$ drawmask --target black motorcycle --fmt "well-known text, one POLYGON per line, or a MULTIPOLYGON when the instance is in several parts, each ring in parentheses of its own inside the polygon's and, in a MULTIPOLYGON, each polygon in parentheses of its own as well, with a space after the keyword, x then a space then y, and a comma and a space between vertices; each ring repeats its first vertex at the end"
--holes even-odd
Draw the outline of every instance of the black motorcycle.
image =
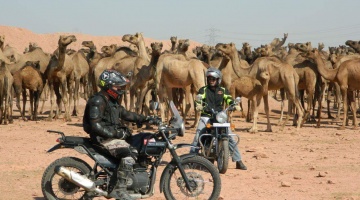
MULTIPOLYGON (((140 133, 132 136, 128 142, 137 150, 136 163, 133 167, 131 174, 127 179, 127 190, 130 196, 135 199, 142 199, 151 197, 154 193, 155 189, 156 172, 161 162, 163 156, 168 150, 172 156, 172 160, 166 165, 160 179, 160 192, 163 192, 166 199, 208 199, 217 200, 220 194, 221 186, 220 174, 214 165, 204 158, 194 154, 186 154, 178 156, 175 149, 192 146, 189 144, 173 144, 172 140, 179 136, 184 136, 184 123, 173 103, 174 102, 170 102, 170 107, 174 116, 169 120, 169 124, 158 124, 158 131, 154 133, 140 133)), ((91 142, 89 138, 81 137, 66 136, 61 132, 48 130, 61 135, 57 140, 59 143, 47 151, 50 152, 64 148, 70 148, 89 156, 95 163, 92 168, 88 163, 81 159, 74 157, 64 157, 56 160, 47 167, 42 177, 41 186, 44 197, 49 200, 60 199, 90 199, 101 196, 108 198, 112 198, 119 199, 114 189, 118 181, 116 177, 119 164, 119 160, 114 158, 101 148, 91 142)))
MULTIPOLYGON (((228 131, 231 125, 228 121, 228 117, 227 113, 229 109, 233 110, 236 105, 241 101, 240 97, 237 97, 232 105, 230 105, 225 109, 219 112, 214 111, 213 109, 209 110, 212 113, 210 117, 201 117, 200 121, 201 120, 206 121, 206 131, 199 136, 200 151, 200 155, 207 159, 213 163, 216 161, 218 169, 220 173, 225 174, 228 168, 229 161, 229 157, 230 157, 232 153, 229 149, 229 136, 236 136, 237 140, 236 146, 240 140, 239 136, 235 134, 229 134, 228 131)), ((201 96, 199 96, 197 101, 201 101, 201 96)), ((204 108, 206 110, 206 104, 204 108)))

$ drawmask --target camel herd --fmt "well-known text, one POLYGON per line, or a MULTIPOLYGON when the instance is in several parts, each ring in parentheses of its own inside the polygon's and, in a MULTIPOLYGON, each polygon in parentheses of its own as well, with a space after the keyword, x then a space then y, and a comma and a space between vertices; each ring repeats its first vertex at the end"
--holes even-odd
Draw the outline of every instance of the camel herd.
MULTIPOLYGON (((292 114, 296 114, 293 120, 299 130, 306 121, 311 120, 313 116, 317 115, 317 128, 320 124, 322 101, 327 97, 328 118, 332 118, 330 111, 330 96, 334 95, 338 111, 336 119, 339 120, 341 107, 343 110, 343 122, 340 129, 344 129, 348 122, 348 106, 351 106, 354 128, 357 128, 356 113, 357 109, 355 95, 360 86, 357 82, 360 81, 360 42, 350 40, 337 47, 329 47, 329 51, 325 51, 322 42, 317 48, 313 48, 310 42, 284 45, 288 35, 284 34, 283 40, 276 38, 268 44, 252 49, 249 43, 243 43, 242 49, 237 49, 234 43, 219 43, 215 46, 203 45, 189 50, 190 43, 188 39, 169 38, 172 45, 169 50, 163 50, 163 44, 159 42, 153 42, 149 47, 145 45, 144 38, 141 33, 123 35, 122 41, 128 42, 130 46, 119 46, 115 44, 101 47, 100 53, 92 41, 82 41, 83 48, 77 51, 66 48, 70 44, 78 41, 74 35, 63 35, 59 37, 58 48, 51 53, 46 53, 34 43, 30 43, 23 53, 19 53, 9 45, 5 45, 5 36, 0 36, 0 124, 12 123, 12 101, 16 96, 16 105, 23 120, 27 120, 25 109, 28 94, 30 101, 30 110, 29 115, 31 120, 38 120, 38 112, 42 113, 45 99, 49 96, 50 100, 50 110, 48 120, 58 119, 64 113, 63 119, 71 122, 71 115, 75 116, 79 115, 79 98, 85 99, 99 91, 97 84, 100 73, 106 69, 115 69, 128 77, 132 83, 127 87, 129 95, 123 96, 124 105, 130 105, 129 109, 136 112, 150 114, 148 101, 152 100, 160 102, 160 114, 163 120, 167 115, 167 102, 172 100, 178 105, 186 119, 197 91, 206 84, 205 71, 211 66, 220 69, 223 75, 222 86, 228 89, 233 96, 242 96, 249 99, 249 110, 247 116, 247 121, 254 120, 249 132, 258 132, 257 124, 259 105, 263 98, 267 122, 267 127, 265 131, 272 131, 269 115, 269 100, 270 91, 280 91, 281 101, 281 114, 279 122, 283 129, 292 114), (287 116, 283 122, 284 100, 289 99, 287 116), (22 94, 23 106, 20 105, 20 94, 22 94), (44 101, 38 110, 40 98, 44 101), (315 114, 316 103, 318 103, 317 113, 315 114), (54 105, 54 96, 56 96, 56 105, 54 105)), ((199 114, 195 111, 195 120, 192 126, 196 126, 199 114)))

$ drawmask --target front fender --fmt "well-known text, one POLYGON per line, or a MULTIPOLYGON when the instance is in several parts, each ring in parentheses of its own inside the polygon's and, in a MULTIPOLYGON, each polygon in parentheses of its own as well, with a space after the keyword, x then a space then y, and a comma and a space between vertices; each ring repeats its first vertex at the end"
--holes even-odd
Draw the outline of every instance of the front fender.
MULTIPOLYGON (((165 173, 170 170, 169 169, 169 168, 173 168, 177 167, 175 165, 175 160, 173 159, 172 158, 171 162, 168 163, 163 171, 163 172, 160 179, 160 193, 162 193, 163 189, 165 173)), ((198 155, 194 153, 191 154, 185 154, 180 156, 180 160, 182 160, 196 156, 198 155)), ((188 144, 187 144, 189 146, 193 146, 188 144)))

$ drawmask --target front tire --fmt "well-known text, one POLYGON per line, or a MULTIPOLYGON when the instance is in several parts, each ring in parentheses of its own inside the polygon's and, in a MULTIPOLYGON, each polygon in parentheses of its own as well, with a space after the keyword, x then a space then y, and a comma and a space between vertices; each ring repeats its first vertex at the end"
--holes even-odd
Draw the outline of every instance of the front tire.
POLYGON ((64 157, 56 160, 48 166, 43 175, 41 183, 41 186, 44 197, 48 200, 67 199, 84 199, 86 192, 84 189, 76 185, 55 173, 55 169, 60 166, 68 168, 80 174, 89 174, 92 168, 84 161, 78 158, 72 157, 64 157))
POLYGON ((223 139, 219 141, 219 153, 217 159, 217 164, 219 172, 219 173, 224 174, 225 174, 228 168, 230 152, 229 149, 229 143, 228 139, 223 139))
POLYGON ((210 163, 207 159, 199 156, 193 156, 195 157, 187 158, 181 160, 181 164, 184 168, 186 174, 190 182, 193 191, 191 192, 186 188, 185 183, 181 174, 179 170, 175 165, 171 164, 167 165, 163 172, 165 182, 164 180, 162 187, 164 191, 165 198, 169 200, 196 199, 204 199, 217 200, 219 197, 221 189, 221 182, 220 175, 214 165, 210 163))

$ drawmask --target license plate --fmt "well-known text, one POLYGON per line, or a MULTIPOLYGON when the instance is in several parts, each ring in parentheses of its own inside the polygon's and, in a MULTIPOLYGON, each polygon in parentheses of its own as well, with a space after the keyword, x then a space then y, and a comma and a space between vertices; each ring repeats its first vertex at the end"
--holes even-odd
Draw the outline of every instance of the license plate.
POLYGON ((230 123, 213 123, 213 125, 211 126, 216 127, 230 127, 230 123))

